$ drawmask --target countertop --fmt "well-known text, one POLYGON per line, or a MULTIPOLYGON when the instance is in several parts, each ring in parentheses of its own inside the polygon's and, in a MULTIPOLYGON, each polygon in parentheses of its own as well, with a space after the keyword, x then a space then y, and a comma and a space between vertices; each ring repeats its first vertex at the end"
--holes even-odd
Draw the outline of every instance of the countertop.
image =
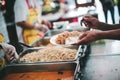
POLYGON ((87 56, 88 57, 84 59, 86 59, 84 63, 83 61, 84 67, 83 69, 82 67, 82 75, 81 80, 120 80, 120 48, 119 50, 120 46, 120 41, 114 40, 103 40, 102 42, 98 43, 91 44, 91 53, 87 56))

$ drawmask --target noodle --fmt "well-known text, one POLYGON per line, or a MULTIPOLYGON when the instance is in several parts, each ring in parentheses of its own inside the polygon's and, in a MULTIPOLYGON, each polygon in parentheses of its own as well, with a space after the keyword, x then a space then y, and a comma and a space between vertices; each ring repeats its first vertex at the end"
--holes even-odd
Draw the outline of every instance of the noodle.
POLYGON ((46 47, 48 48, 40 49, 40 50, 29 53, 28 53, 22 57, 21 56, 20 61, 25 62, 43 62, 58 61, 69 60, 73 60, 74 59, 77 52, 77 50, 76 49, 72 49, 60 47, 46 47))

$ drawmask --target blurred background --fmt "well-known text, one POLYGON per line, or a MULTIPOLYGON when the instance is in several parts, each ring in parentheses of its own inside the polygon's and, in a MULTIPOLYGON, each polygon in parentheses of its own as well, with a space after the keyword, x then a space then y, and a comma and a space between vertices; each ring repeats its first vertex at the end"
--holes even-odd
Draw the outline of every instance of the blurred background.
MULTIPOLYGON (((41 7, 42 7, 41 12, 42 19, 45 19, 49 21, 53 24, 55 22, 66 21, 70 23, 74 26, 75 25, 76 25, 75 23, 79 24, 82 17, 83 16, 87 14, 88 14, 92 15, 100 20, 100 21, 105 22, 110 24, 118 24, 119 22, 119 6, 118 1, 120 0, 112 0, 114 1, 113 5, 114 9, 114 23, 112 19, 110 10, 108 9, 107 17, 107 22, 106 22, 104 13, 103 9, 104 9, 101 2, 100 1, 102 0, 37 0, 37 1, 41 7)), ((18 47, 17 42, 18 44, 18 40, 19 41, 17 36, 16 25, 15 21, 14 8, 15 0, 1 0, 0 3, 0 32, 4 33, 4 36, 5 42, 12 44, 18 47)))
MULTIPOLYGON (((50 29, 51 32, 55 30, 56 30, 56 34, 58 34, 63 31, 62 30, 61 28, 62 28, 64 29, 65 27, 69 29, 70 28, 74 30, 74 28, 78 28, 77 29, 82 27, 86 28, 84 25, 82 26, 80 24, 82 17, 87 14, 91 15, 97 18, 99 21, 104 22, 110 24, 119 24, 120 18, 120 0, 36 0, 40 9, 40 15, 41 15, 40 19, 43 20, 45 19, 46 20, 50 22, 51 22, 53 29, 50 29), (109 1, 111 2, 106 5, 103 3, 109 1), (62 23, 62 27, 61 26, 62 23)), ((85 68, 85 72, 83 69, 84 76, 82 76, 83 78, 83 80, 120 80, 119 76, 120 72, 119 58, 120 52, 120 41, 116 40, 99 40, 90 44, 90 46, 88 45, 89 48, 88 53, 92 53, 87 55, 89 55, 88 62, 87 59, 83 60, 83 64, 85 64, 83 67, 85 68), (114 73, 112 74, 107 74, 107 72, 110 73, 114 73), (105 66, 107 65, 108 67, 105 66), (114 78, 113 76, 114 74, 114 78), (117 75, 117 79, 116 77, 117 75)), ((16 20, 19 18, 15 18, 14 6, 16 1, 19 1, 17 0, 0 0, 0 42, 3 42, 3 38, 1 37, 4 37, 4 42, 11 44, 15 47, 18 53, 22 52, 24 50, 23 49, 19 43, 19 41, 16 28, 16 20)), ((22 17, 24 16, 20 14, 22 13, 18 13, 21 15, 18 17, 22 17)), ((23 44, 27 46, 28 47, 32 47, 29 45, 23 44)), ((36 45, 38 45, 38 43, 36 40, 36 45)), ((23 10, 22 7, 20 10, 22 11, 23 10)), ((46 41, 50 43, 50 41, 48 40, 46 41)), ((42 42, 39 41, 40 45, 42 42)), ((20 7, 19 3, 15 6, 19 5, 20 7)), ((25 10, 22 12, 26 12, 26 10, 25 10)), ((25 1, 23 0, 18 0, 21 1, 25 1)), ((31 1, 29 0, 24 0, 27 1, 31 1)), ((45 43, 44 40, 43 43, 45 43)), ((35 3, 30 3, 33 4, 35 3)))

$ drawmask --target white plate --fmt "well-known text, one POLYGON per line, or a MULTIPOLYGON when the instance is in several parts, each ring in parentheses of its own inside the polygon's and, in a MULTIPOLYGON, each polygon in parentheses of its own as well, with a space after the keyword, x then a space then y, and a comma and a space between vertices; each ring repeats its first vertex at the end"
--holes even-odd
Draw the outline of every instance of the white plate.
POLYGON ((55 41, 58 36, 59 35, 55 35, 50 38, 50 43, 52 43, 54 45, 59 45, 61 44, 57 44, 56 41, 55 41))
POLYGON ((50 38, 50 43, 52 43, 54 45, 69 45, 73 44, 77 42, 78 37, 70 37, 71 39, 71 41, 66 40, 65 44, 59 44, 55 42, 57 41, 55 41, 58 36, 59 35, 55 35, 50 38), (75 40, 75 38, 76 38, 76 39, 75 40))

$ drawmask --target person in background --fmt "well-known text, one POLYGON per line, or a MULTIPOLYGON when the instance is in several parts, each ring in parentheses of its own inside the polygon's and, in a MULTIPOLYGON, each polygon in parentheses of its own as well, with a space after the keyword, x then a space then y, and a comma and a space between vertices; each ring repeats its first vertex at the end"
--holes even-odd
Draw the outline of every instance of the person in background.
POLYGON ((116 0, 116 2, 118 9, 119 17, 120 15, 120 0, 116 0))
POLYGON ((15 19, 15 20, 17 27, 17 31, 19 42, 22 42, 29 45, 30 44, 31 44, 37 40, 38 39, 44 36, 44 35, 49 29, 47 28, 52 28, 51 24, 50 22, 45 20, 41 20, 41 8, 39 4, 41 4, 37 1, 39 0, 16 0, 14 7, 15 19))
MULTIPOLYGON (((19 44, 17 35, 15 22, 14 17, 14 9, 13 11, 15 0, 1 0, 5 2, 2 3, 4 3, 1 7, 3 13, 4 11, 3 15, 4 17, 7 30, 9 39, 9 44, 13 45, 15 47, 18 54, 21 52, 22 52, 23 49, 21 45, 19 44)), ((4 31, 3 30, 3 32, 4 32, 4 31)), ((6 36, 5 35, 5 37, 6 37, 6 36)))
POLYGON ((87 27, 95 29, 99 29, 100 30, 96 30, 88 31, 84 33, 80 36, 79 35, 79 39, 77 43, 74 43, 78 45, 83 44, 87 44, 97 40, 103 39, 107 39, 120 40, 120 24, 109 24, 98 21, 99 20, 94 17, 90 15, 85 15, 83 18, 83 22, 85 25, 87 27))
POLYGON ((8 64, 15 59, 18 59, 19 57, 16 51, 15 47, 7 43, 0 43, 0 70, 6 65, 8 64))
POLYGON ((113 24, 115 24, 114 11, 114 0, 100 0, 101 4, 102 4, 103 10, 105 17, 105 22, 107 23, 108 22, 107 18, 108 20, 108 16, 107 13, 108 15, 108 10, 110 10, 112 20, 113 24))
POLYGON ((0 70, 2 66, 3 67, 6 63, 6 61, 10 62, 12 60, 16 58, 17 59, 18 59, 18 55, 16 51, 15 47, 9 44, 7 43, 9 43, 9 39, 7 30, 4 17, 3 14, 2 10, 1 12, 0 10, 0 70))
MULTIPOLYGON (((101 4, 102 4, 103 10, 105 17, 105 21, 107 24, 108 20, 107 21, 108 18, 107 13, 108 15, 108 11, 109 9, 111 14, 113 25, 115 23, 114 12, 114 0, 100 0, 101 4)), ((91 2, 81 4, 77 4, 77 0, 75 0, 76 6, 77 8, 80 7, 95 6, 96 8, 95 4, 95 0, 91 0, 91 2)))
POLYGON ((118 8, 119 20, 119 24, 120 22, 120 0, 115 0, 116 2, 116 4, 118 8))

